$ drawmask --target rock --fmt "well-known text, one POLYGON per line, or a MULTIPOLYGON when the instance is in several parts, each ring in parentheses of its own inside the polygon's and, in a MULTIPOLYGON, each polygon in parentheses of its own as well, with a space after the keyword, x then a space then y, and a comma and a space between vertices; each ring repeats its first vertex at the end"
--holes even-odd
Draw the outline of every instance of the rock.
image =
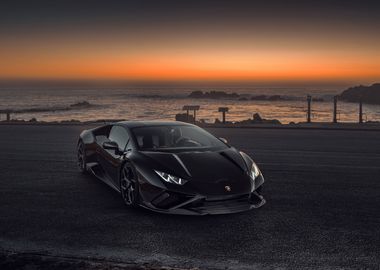
POLYGON ((258 113, 254 113, 253 116, 253 121, 256 122, 262 122, 263 120, 259 114, 258 113))
POLYGON ((271 95, 273 96, 269 96, 268 99, 270 101, 274 101, 285 100, 279 95, 271 95))
POLYGON ((176 121, 187 122, 192 123, 194 122, 194 118, 193 115, 189 114, 188 116, 188 118, 186 113, 180 113, 175 115, 175 119, 176 121))
POLYGON ((281 124, 281 122, 279 120, 275 119, 265 119, 261 117, 258 113, 254 113, 253 115, 253 119, 248 119, 237 122, 234 123, 236 124, 243 125, 258 124, 262 124, 260 123, 267 124, 281 124))
POLYGON ((269 95, 271 96, 263 95, 256 95, 251 97, 251 100, 266 101, 281 101, 294 100, 295 98, 293 97, 277 95, 269 95))
POLYGON ((257 96, 253 96, 252 95, 251 100, 267 100, 267 96, 265 95, 255 95, 257 96))
POLYGON ((70 105, 70 108, 83 108, 92 106, 92 104, 91 104, 87 101, 80 101, 82 102, 78 102, 70 105))
POLYGON ((361 99, 363 103, 374 104, 380 104, 380 83, 377 83, 370 86, 362 86, 362 85, 349 88, 344 91, 338 96, 339 100, 341 100, 349 102, 359 102, 361 99))
POLYGON ((265 119, 264 118, 263 123, 276 124, 282 125, 281 124, 281 122, 279 120, 275 119, 265 119))
POLYGON ((204 96, 204 95, 202 91, 195 91, 191 92, 188 96, 190 98, 203 98, 204 96))

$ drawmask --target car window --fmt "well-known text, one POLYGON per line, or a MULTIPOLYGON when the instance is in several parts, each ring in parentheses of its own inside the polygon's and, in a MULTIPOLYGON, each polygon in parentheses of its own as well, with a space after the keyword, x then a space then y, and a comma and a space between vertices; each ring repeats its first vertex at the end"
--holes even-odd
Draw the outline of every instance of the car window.
POLYGON ((223 149, 228 147, 218 139, 199 127, 182 125, 167 125, 163 126, 139 127, 131 129, 140 150, 159 149, 163 150, 166 149, 189 149, 193 148, 198 150, 203 149, 223 149))
POLYGON ((128 133, 124 127, 118 126, 113 126, 110 132, 109 136, 109 140, 116 142, 121 150, 124 150, 126 147, 129 141, 129 137, 128 133))

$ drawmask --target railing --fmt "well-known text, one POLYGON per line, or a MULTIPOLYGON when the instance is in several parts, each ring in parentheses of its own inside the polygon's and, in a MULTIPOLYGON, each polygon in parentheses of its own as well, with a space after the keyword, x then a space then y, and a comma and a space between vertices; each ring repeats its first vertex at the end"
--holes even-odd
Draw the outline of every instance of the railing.
MULTIPOLYGON (((200 105, 186 105, 181 109, 186 111, 186 118, 188 123, 192 117, 192 122, 196 122, 196 111, 200 110, 200 105), (189 111, 193 111, 193 115, 190 117, 189 111)), ((315 117, 312 111, 312 96, 308 94, 307 99, 307 103, 306 122, 310 124, 315 117)), ((338 120, 340 120, 340 113, 338 109, 338 97, 334 95, 333 106, 333 112, 332 123, 338 123, 338 120)), ((358 119, 358 123, 363 123, 368 121, 367 116, 363 111, 363 104, 360 99, 359 106, 358 119)), ((219 107, 217 111, 222 113, 222 123, 225 124, 226 122, 226 113, 230 111, 228 107, 219 107)), ((11 116, 12 110, 0 110, 0 121, 3 121, 1 115, 5 113, 7 123, 11 121, 11 116)))
MULTIPOLYGON (((313 100, 311 95, 307 95, 306 101, 307 101, 306 123, 311 123, 313 118, 315 120, 315 116, 312 111, 312 100, 313 100)), ((340 116, 341 113, 338 109, 338 96, 334 96, 333 102, 333 106, 332 123, 338 123, 341 117, 340 116)), ((196 122, 196 113, 200 108, 200 106, 196 105, 185 105, 182 109, 187 111, 188 120, 189 118, 189 111, 193 109, 193 121, 196 122)), ((358 123, 362 123, 367 122, 367 116, 363 111, 363 104, 361 100, 360 99, 359 106, 358 119, 358 123)), ((228 107, 219 107, 217 111, 222 113, 222 120, 220 123, 226 124, 226 113, 230 111, 228 107)))

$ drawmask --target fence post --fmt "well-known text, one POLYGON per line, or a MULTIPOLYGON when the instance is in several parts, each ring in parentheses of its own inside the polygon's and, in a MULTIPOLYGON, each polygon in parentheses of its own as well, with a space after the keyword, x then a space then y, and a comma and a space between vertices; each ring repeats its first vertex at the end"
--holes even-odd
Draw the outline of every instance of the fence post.
POLYGON ((307 98, 308 109, 307 110, 307 123, 311 123, 311 102, 312 98, 311 95, 308 95, 307 98))
POLYGON ((334 100, 333 113, 333 123, 337 123, 337 102, 338 96, 334 96, 334 100))
POLYGON ((196 111, 200 109, 200 106, 198 105, 184 105, 182 109, 182 110, 186 110, 187 118, 187 122, 189 122, 189 112, 190 110, 193 111, 193 115, 194 119, 193 120, 195 124, 196 120, 196 111))
POLYGON ((363 118, 362 103, 362 99, 360 99, 359 104, 359 122, 360 124, 363 123, 363 118))

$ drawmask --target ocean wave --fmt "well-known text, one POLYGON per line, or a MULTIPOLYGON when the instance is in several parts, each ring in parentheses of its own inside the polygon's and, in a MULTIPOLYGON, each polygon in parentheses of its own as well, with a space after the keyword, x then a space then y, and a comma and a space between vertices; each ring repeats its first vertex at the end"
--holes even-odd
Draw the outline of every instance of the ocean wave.
POLYGON ((187 97, 184 95, 169 95, 151 94, 135 94, 133 95, 129 95, 137 98, 143 98, 160 99, 179 99, 187 97))
POLYGON ((166 100, 177 99, 181 99, 186 98, 186 93, 180 94, 177 93, 173 94, 165 94, 147 93, 123 93, 121 94, 117 94, 112 96, 116 98, 128 99, 132 98, 141 99, 161 99, 166 100))
POLYGON ((69 105, 67 106, 56 106, 38 107, 19 109, 10 109, 0 110, 0 113, 8 113, 6 112, 13 113, 32 113, 49 112, 64 111, 79 110, 91 108, 100 106, 98 105, 89 103, 88 101, 81 101, 69 105))

